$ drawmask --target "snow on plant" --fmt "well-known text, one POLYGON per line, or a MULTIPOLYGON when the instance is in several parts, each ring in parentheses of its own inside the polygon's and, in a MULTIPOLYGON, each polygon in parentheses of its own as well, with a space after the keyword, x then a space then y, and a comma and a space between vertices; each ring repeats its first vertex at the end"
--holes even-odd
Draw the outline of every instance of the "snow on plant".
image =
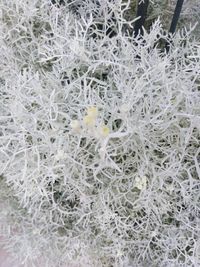
POLYGON ((42 258, 44 262, 42 266, 102 266, 106 267, 151 266, 200 266, 199 226, 200 218, 199 190, 200 186, 200 94, 199 43, 190 37, 190 31, 177 32, 168 55, 158 41, 168 39, 158 20, 153 24, 149 33, 145 31, 144 36, 133 39, 126 27, 132 27, 132 22, 125 19, 124 14, 131 2, 118 0, 108 1, 66 1, 65 5, 54 5, 47 1, 11 1, 1 1, 0 52, 1 61, 0 72, 0 203, 1 225, 9 225, 11 232, 4 241, 6 248, 29 267, 42 258))

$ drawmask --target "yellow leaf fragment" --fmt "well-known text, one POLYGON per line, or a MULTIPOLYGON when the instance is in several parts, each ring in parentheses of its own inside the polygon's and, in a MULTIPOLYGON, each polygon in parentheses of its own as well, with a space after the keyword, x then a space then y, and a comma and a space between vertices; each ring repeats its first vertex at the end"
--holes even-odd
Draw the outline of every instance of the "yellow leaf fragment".
POLYGON ((88 126, 92 126, 95 125, 95 118, 91 116, 87 115, 83 118, 83 120, 84 124, 88 126))
POLYGON ((110 132, 109 128, 108 127, 108 126, 103 125, 100 129, 101 135, 104 137, 108 136, 110 132))
POLYGON ((90 106, 87 110, 87 114, 88 116, 93 118, 96 119, 98 115, 98 111, 97 107, 93 106, 91 108, 90 106))

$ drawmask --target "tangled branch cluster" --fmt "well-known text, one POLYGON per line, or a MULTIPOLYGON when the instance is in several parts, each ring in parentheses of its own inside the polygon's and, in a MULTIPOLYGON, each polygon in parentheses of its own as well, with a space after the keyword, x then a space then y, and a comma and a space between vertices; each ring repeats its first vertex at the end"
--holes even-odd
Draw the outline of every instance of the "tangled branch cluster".
POLYGON ((168 55, 159 43, 167 38, 158 20, 154 23, 149 33, 145 31, 143 37, 138 37, 134 40, 127 29, 132 27, 132 22, 125 19, 124 14, 129 7, 129 2, 120 0, 100 1, 66 1, 65 5, 53 4, 48 1, 36 1, 2 0, 0 4, 1 9, 0 40, 0 171, 0 216, 2 225, 9 225, 11 230, 5 239, 5 247, 29 267, 38 259, 43 259, 43 266, 63 266, 77 264, 82 267, 89 266, 107 267, 178 266, 200 266, 200 260, 200 127, 200 56, 199 43, 190 37, 190 31, 177 32, 168 55))

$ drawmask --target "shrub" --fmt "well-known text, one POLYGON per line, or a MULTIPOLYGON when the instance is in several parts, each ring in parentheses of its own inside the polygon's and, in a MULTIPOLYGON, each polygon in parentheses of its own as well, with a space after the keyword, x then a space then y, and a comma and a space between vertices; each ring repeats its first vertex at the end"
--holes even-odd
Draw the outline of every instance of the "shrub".
POLYGON ((1 52, 0 115, 0 159, 1 179, 0 196, 2 225, 11 228, 4 241, 5 247, 28 266, 42 257, 44 266, 60 266, 78 264, 82 266, 171 266, 200 266, 199 232, 200 212, 199 196, 200 182, 200 116, 199 43, 191 35, 192 29, 176 32, 168 55, 160 44, 168 39, 159 20, 155 21, 149 32, 144 31, 144 36, 133 39, 128 29, 132 27, 132 22, 126 20, 123 16, 130 4, 118 0, 108 1, 69 1, 64 5, 54 5, 47 1, 1 1, 2 9, 0 35, 1 52))

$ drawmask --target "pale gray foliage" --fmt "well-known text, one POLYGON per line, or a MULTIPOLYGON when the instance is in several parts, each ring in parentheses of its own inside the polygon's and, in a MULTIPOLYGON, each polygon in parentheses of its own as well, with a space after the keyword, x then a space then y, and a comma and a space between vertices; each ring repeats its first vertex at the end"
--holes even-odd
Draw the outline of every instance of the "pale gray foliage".
POLYGON ((5 240, 5 247, 28 266, 39 258, 44 260, 43 266, 62 266, 69 265, 106 267, 149 266, 200 266, 199 228, 200 222, 200 166, 200 76, 200 52, 199 43, 190 37, 192 29, 178 32, 173 39, 171 50, 168 55, 158 44, 160 39, 167 40, 159 20, 155 21, 149 33, 145 32, 143 38, 133 39, 126 30, 126 26, 132 28, 132 22, 125 20, 123 14, 129 6, 120 0, 102 1, 97 5, 91 0, 85 1, 76 8, 74 1, 69 1, 67 5, 58 7, 46 1, 37 1, 1 0, 0 43, 1 47, 0 54, 0 167, 1 173, 0 201, 1 207, 0 216, 2 225, 8 225, 11 231, 5 240), (108 37, 108 28, 113 30, 113 37, 108 37))

